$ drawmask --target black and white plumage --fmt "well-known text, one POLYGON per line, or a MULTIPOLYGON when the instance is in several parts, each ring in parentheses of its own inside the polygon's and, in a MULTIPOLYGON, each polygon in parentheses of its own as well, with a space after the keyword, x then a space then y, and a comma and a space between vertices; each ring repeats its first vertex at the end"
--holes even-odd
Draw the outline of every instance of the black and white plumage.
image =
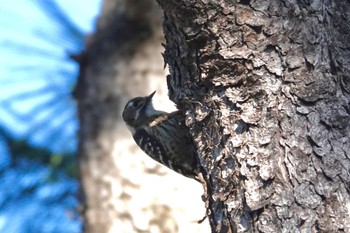
POLYGON ((179 111, 168 113, 161 111, 155 110, 152 103, 152 98, 156 92, 153 93, 145 97, 137 97, 130 100, 125 107, 122 116, 125 123, 132 134, 135 141, 142 150, 153 159, 173 170, 187 177, 197 179, 199 172, 199 166, 188 128, 185 124, 185 116, 179 111))

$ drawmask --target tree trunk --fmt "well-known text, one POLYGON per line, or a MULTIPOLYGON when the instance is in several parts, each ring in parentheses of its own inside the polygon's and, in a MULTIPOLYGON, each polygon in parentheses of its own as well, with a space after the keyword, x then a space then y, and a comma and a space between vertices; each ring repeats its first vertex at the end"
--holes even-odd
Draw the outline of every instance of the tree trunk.
POLYGON ((212 232, 350 232, 350 89, 350 2, 345 0, 334 1, 226 0, 217 1, 203 0, 158 0, 165 13, 163 26, 166 40, 165 60, 171 69, 167 80, 171 99, 181 108, 187 110, 187 122, 194 138, 206 181, 206 192, 205 196, 212 232))
POLYGON ((166 94, 166 74, 163 59, 161 54, 163 50, 161 44, 164 40, 161 25, 162 12, 158 4, 153 0, 105 0, 103 6, 102 13, 99 18, 96 32, 88 38, 85 51, 78 57, 80 64, 80 74, 78 84, 75 92, 79 107, 80 129, 79 161, 81 178, 84 225, 84 232, 93 233, 103 233, 160 232, 164 233, 181 232, 208 232, 209 228, 208 224, 198 225, 195 221, 203 217, 205 210, 201 199, 202 187, 194 181, 180 176, 155 163, 137 147, 121 119, 121 114, 126 103, 130 98, 145 95, 157 90, 155 98, 164 109, 168 103, 163 100, 159 101, 159 96, 166 94))

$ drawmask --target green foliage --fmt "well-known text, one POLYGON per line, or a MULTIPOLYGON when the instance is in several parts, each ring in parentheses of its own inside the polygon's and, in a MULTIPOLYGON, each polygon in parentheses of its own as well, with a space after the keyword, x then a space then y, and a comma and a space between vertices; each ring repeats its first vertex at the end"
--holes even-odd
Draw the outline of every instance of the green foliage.
POLYGON ((52 179, 55 179, 55 171, 60 170, 65 172, 69 176, 73 178, 78 178, 78 165, 76 160, 76 156, 73 154, 61 154, 53 153, 45 149, 37 148, 30 145, 27 141, 23 140, 15 140, 8 136, 4 135, 5 140, 12 155, 14 159, 13 161, 16 161, 16 158, 25 158, 29 160, 36 161, 47 165, 51 167, 53 172, 52 173, 52 179))

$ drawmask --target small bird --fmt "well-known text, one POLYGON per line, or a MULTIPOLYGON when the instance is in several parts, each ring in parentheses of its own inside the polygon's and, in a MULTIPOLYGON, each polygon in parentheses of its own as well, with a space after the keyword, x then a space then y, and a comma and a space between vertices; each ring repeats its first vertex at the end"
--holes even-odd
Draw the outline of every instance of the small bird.
POLYGON ((179 111, 168 113, 163 111, 155 110, 152 101, 153 96, 156 92, 155 91, 148 96, 134 98, 128 101, 122 114, 122 118, 130 131, 137 145, 149 156, 156 161, 166 166, 176 172, 190 178, 198 179, 198 175, 200 170, 196 152, 193 145, 189 131, 189 129, 185 124, 185 116, 179 111))

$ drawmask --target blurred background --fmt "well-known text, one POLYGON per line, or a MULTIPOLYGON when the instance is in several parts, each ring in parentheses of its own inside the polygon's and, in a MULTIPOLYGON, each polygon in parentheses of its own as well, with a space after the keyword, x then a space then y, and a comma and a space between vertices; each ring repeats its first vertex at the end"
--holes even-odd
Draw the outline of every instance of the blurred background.
POLYGON ((183 177, 156 163, 142 152, 136 145, 120 117, 125 104, 132 97, 146 95, 156 90, 155 103, 157 108, 170 111, 175 110, 174 105, 167 97, 166 77, 167 73, 162 56, 164 39, 161 24, 162 12, 154 0, 24 0, 8 1, 2 0, 0 7, 0 198, 0 233, 77 233, 84 232, 101 233, 113 232, 124 233, 181 233, 210 232, 208 222, 196 224, 205 214, 204 204, 201 199, 202 186, 193 180, 183 177), (73 60, 83 51, 88 53, 89 66, 83 68, 85 86, 78 88, 79 64, 73 60), (78 116, 77 103, 72 93, 76 88, 79 96, 81 122, 83 135, 80 139, 83 149, 78 154, 78 116), (126 14, 140 22, 133 30, 123 18, 126 14), (84 198, 80 198, 80 190, 84 191, 84 198), (136 37, 132 45, 127 43, 136 37), (153 27, 150 34, 147 27, 153 27))
POLYGON ((77 176, 78 172, 75 157, 77 149, 77 131, 78 125, 76 104, 71 94, 77 80, 79 66, 70 57, 80 53, 83 48, 85 36, 94 31, 95 20, 100 8, 101 0, 17 0, 15 1, 1 1, 0 8, 0 229, 0 233, 57 232, 82 232, 82 221, 78 214, 79 205, 77 195, 79 190, 77 176))

